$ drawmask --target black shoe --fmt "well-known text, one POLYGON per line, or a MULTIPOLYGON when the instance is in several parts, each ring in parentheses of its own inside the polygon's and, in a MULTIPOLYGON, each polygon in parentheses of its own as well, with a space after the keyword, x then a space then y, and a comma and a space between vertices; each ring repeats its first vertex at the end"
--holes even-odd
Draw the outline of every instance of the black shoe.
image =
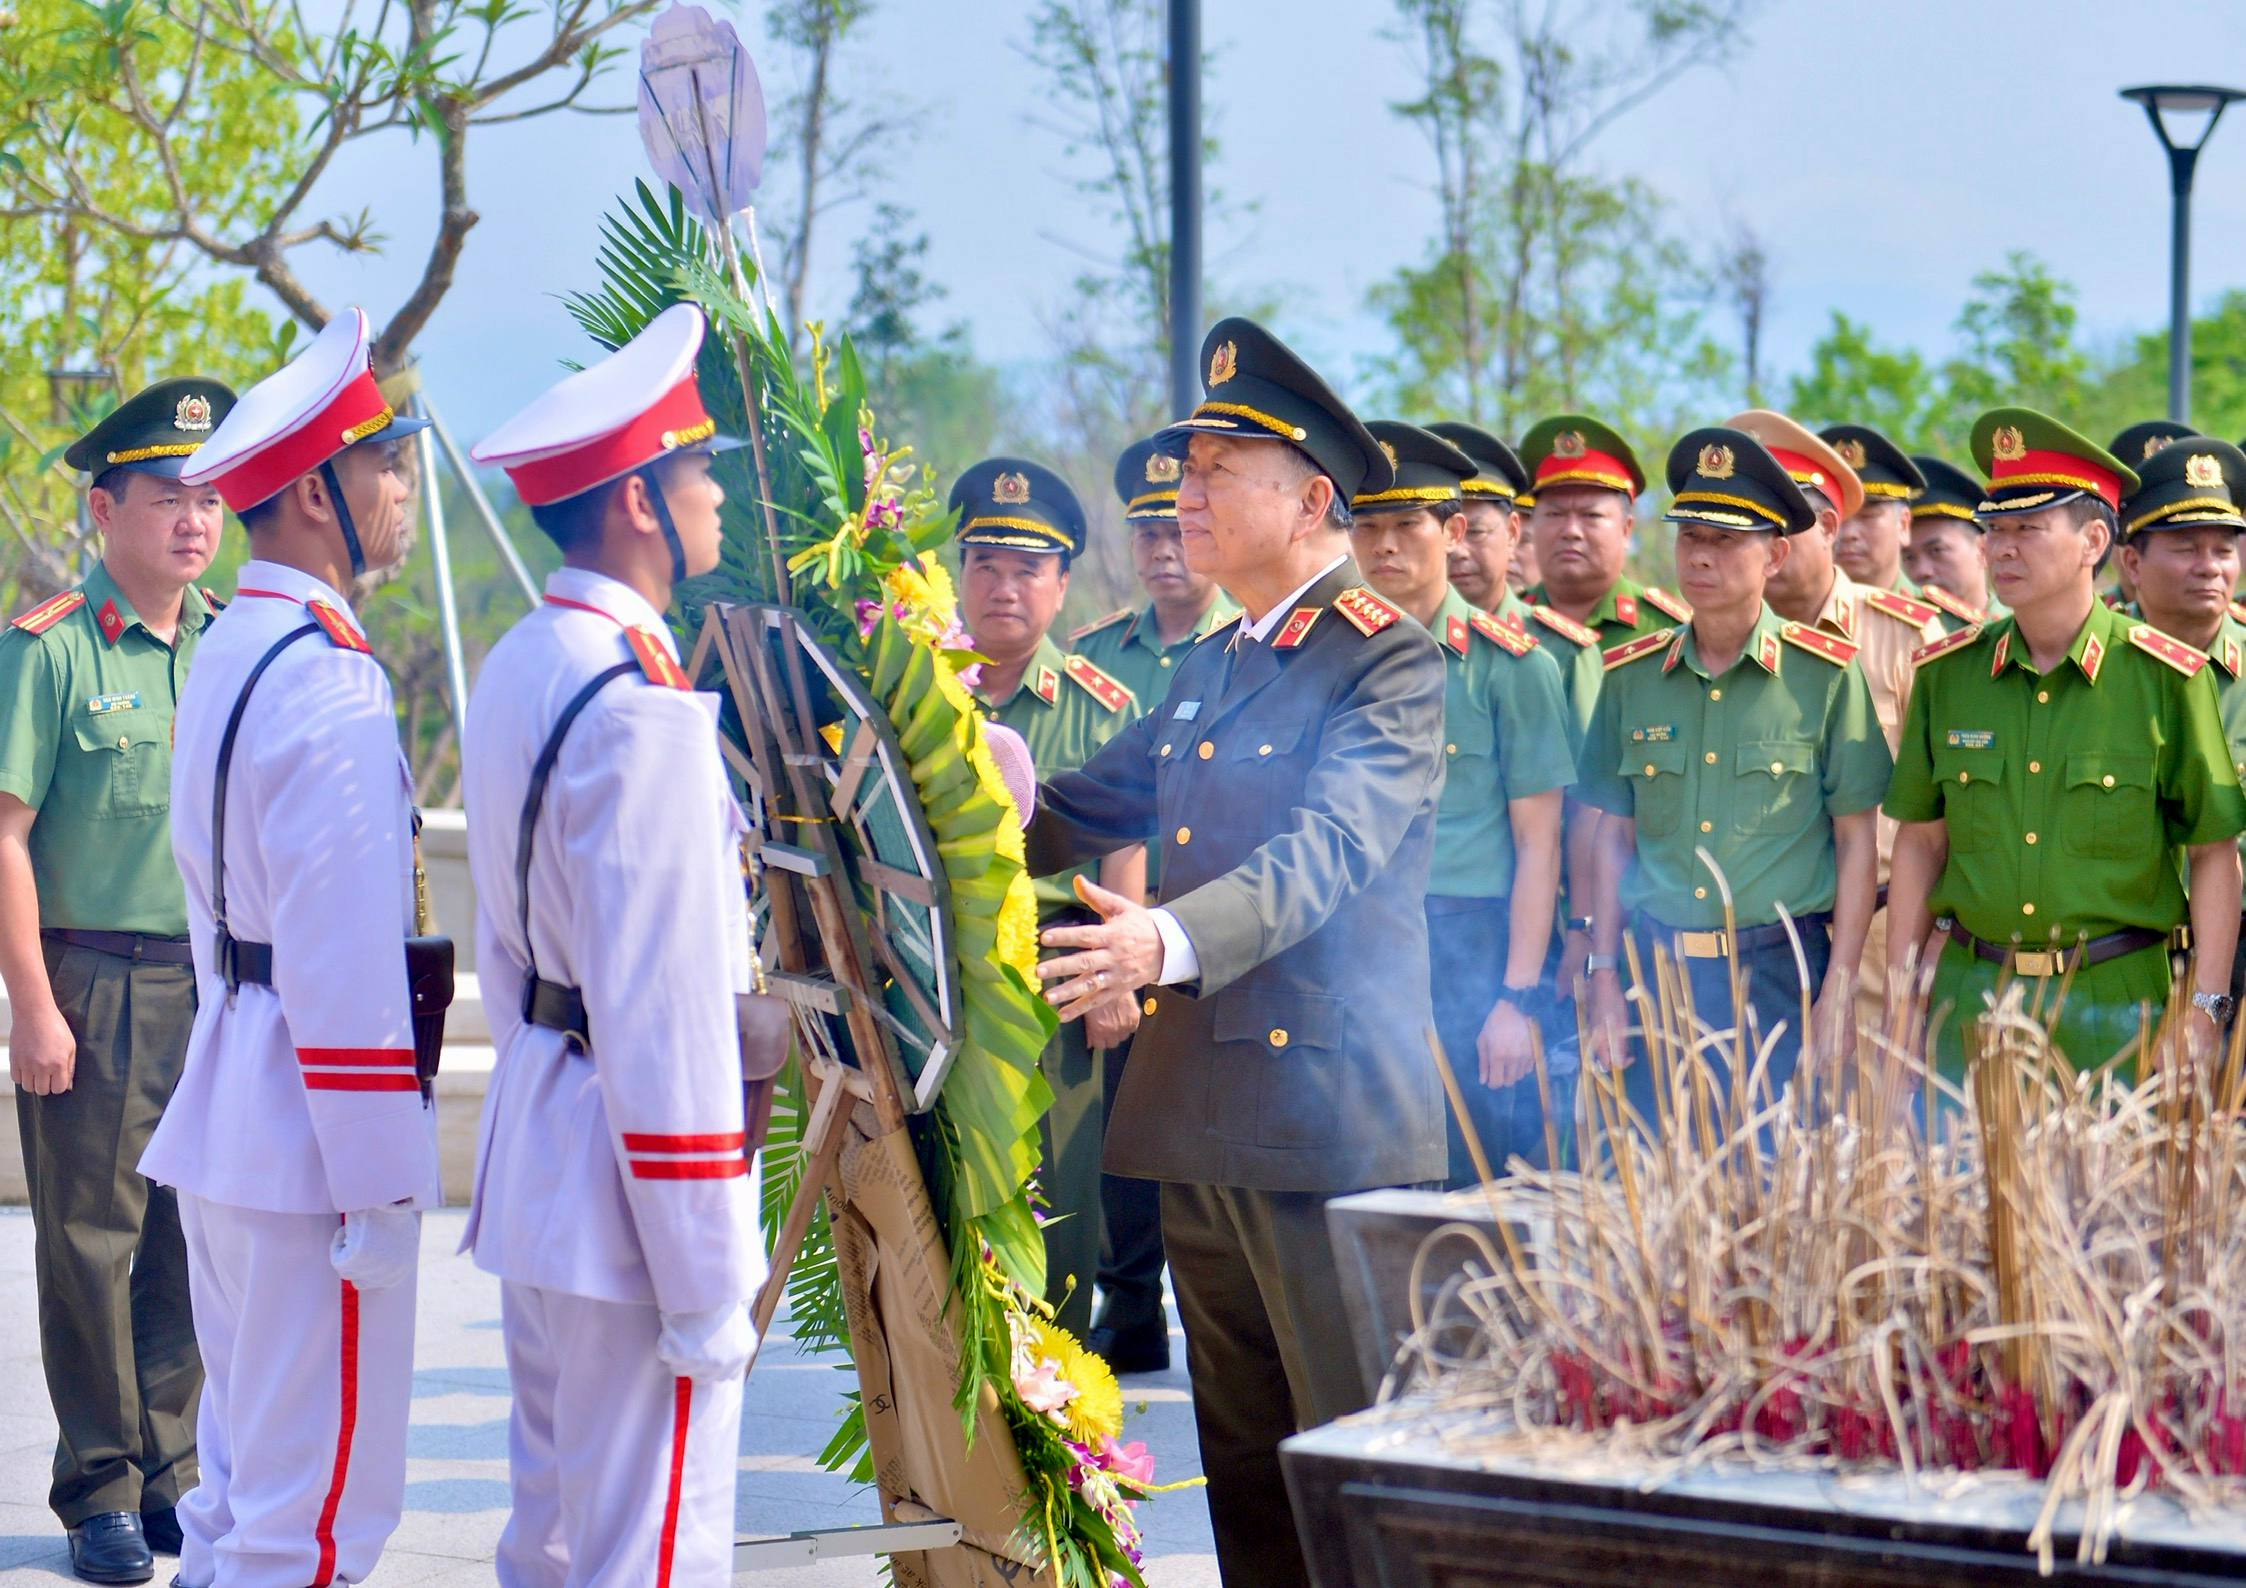
POLYGON ((1117 1375, 1167 1371, 1170 1365, 1170 1352, 1167 1328, 1165 1322, 1155 1321, 1121 1328, 1098 1326, 1092 1328, 1087 1341, 1088 1350, 1103 1359, 1117 1375))
POLYGON ((183 1544, 183 1532, 175 1508, 167 1506, 160 1509, 143 1511, 141 1517, 144 1536, 149 1549, 155 1554, 178 1556, 183 1544))
POLYGON ((112 1512, 95 1515, 67 1530, 74 1573, 82 1580, 103 1584, 140 1584, 152 1579, 155 1564, 144 1535, 141 1517, 135 1512, 112 1512))

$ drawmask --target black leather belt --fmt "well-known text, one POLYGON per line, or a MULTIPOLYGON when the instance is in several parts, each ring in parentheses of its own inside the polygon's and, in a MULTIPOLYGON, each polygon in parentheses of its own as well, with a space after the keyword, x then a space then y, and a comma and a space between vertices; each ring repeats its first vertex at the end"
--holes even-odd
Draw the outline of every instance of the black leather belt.
POLYGON ((41 934, 45 939, 137 962, 181 966, 192 966, 192 952, 188 938, 97 930, 54 928, 43 928, 41 934))
POLYGON ((523 1017, 531 1024, 558 1032, 575 1042, 580 1051, 589 1051, 589 1024, 580 989, 533 977, 527 980, 523 1002, 523 1017))
MULTIPOLYGON (((1641 911, 1634 915, 1634 924, 1641 933, 1670 940, 1680 957, 1691 959, 1723 959, 1732 953, 1749 954, 1768 947, 1791 944, 1784 922, 1742 929, 1728 934, 1722 929, 1706 930, 1675 928, 1641 911)), ((1805 936, 1811 932, 1830 929, 1831 911, 1795 916, 1795 929, 1805 936)))
POLYGON ((243 985, 272 986, 272 945, 237 939, 220 929, 214 945, 214 955, 219 973, 230 989, 243 985))
POLYGON ((2125 929, 2083 942, 2071 949, 2049 946, 2033 950, 2019 944, 2001 944, 1977 937, 1961 927, 1952 927, 1952 936, 1980 959, 2010 967, 2016 975, 2039 977, 2060 975, 2071 969, 2093 966, 2143 949, 2168 944, 2169 934, 2142 928, 2125 929))

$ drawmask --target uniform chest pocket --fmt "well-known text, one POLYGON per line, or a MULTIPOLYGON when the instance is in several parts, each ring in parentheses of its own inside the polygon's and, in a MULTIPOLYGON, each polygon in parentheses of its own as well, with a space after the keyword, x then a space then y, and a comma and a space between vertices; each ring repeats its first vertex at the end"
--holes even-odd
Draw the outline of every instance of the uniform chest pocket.
POLYGON ((1935 752, 1934 775, 1943 792, 1943 816, 1951 851, 1962 854, 1987 853, 2004 844, 2006 759, 2000 751, 1948 749, 1935 752))
POLYGON ((1766 740, 1741 743, 1735 751, 1735 796, 1734 819, 1741 831, 1752 833, 1793 833, 1807 827, 1822 809, 1821 790, 1816 774, 1815 746, 1803 740, 1766 740))
POLYGON ((1302 719, 1239 720, 1219 729, 1215 737, 1197 739, 1191 743, 1192 771, 1202 771, 1198 763, 1205 758, 1213 762, 1196 786, 1203 797, 1197 803, 1205 808, 1213 806, 1220 823, 1263 828, 1280 820, 1299 800, 1307 774, 1306 756, 1314 740, 1307 740, 1302 719), (1212 746, 1204 758, 1202 745, 1212 746))
POLYGON ((2148 845, 2160 844, 2153 790, 2152 758, 2085 751, 2069 755, 2065 764, 2065 788, 2059 812, 2067 854, 2098 859, 2120 859, 2142 854, 2148 845))
POLYGON ((1486 708, 1459 713, 1446 720, 1444 805, 1454 810, 1494 803, 1501 799, 1496 758, 1499 738, 1486 708))
POLYGON ((171 720, 163 714, 144 707, 77 717, 72 725, 86 771, 85 792, 89 799, 88 816, 113 818, 160 814, 168 810, 171 739, 171 720))
POLYGON ((1661 836, 1675 832, 1683 819, 1686 805, 1685 776, 1688 759, 1685 745, 1673 739, 1653 742, 1631 740, 1623 745, 1618 770, 1632 794, 1632 814, 1640 832, 1649 836, 1661 836))

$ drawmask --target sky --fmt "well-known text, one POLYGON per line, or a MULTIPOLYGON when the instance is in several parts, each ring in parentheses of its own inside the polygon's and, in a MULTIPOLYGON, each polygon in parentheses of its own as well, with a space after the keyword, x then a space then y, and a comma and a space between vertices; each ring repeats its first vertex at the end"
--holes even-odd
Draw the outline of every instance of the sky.
MULTIPOLYGON (((1825 0, 1768 0, 1732 61, 1691 73, 1605 132, 1592 155, 1607 174, 1641 178, 1671 201, 1676 226, 1711 250, 1742 223, 1764 240, 1773 278, 1765 364, 1781 374, 1798 367, 1836 309, 1870 323, 1879 339, 1945 354, 1972 276, 2027 248, 2077 288, 2085 332, 2103 341, 2162 324, 2167 308, 2169 199, 2165 160, 2142 112, 2116 90, 2161 80, 2246 84, 2246 35, 2235 0, 1886 0, 1848 7, 1825 0)), ((1207 180, 1225 198, 1206 221, 1212 278, 1276 298, 1282 332, 1347 391, 1384 332, 1364 304, 1369 286, 1424 255, 1435 217, 1427 146, 1389 107, 1417 89, 1386 0, 1203 0, 1205 39, 1217 56, 1204 93, 1223 149, 1207 180)), ((925 126, 879 176, 879 196, 909 207, 931 238, 926 273, 948 291, 934 317, 964 322, 983 358, 1023 367, 1046 355, 1084 250, 1117 247, 1114 225, 1076 191, 1046 104, 1047 84, 1022 56, 1030 0, 881 0, 846 66, 853 91, 924 108, 925 126)), ((464 439, 483 435, 593 348, 568 319, 559 296, 594 284, 599 217, 647 169, 630 117, 555 117, 477 132, 470 148, 470 199, 479 214, 455 286, 418 344, 429 395, 464 439)), ((416 279, 433 223, 434 156, 402 138, 358 145, 322 182, 313 213, 375 211, 390 239, 384 256, 355 260, 303 249, 299 268, 331 303, 360 301, 379 324, 416 279)), ((2246 104, 2213 135, 2199 167, 2194 206, 2194 302, 2246 284, 2246 104)), ((849 295, 848 238, 870 218, 870 205, 837 214, 813 265, 814 306, 838 319, 849 295)), ((760 4, 732 14, 762 65, 760 4)), ((628 79, 598 98, 621 103, 628 79)))

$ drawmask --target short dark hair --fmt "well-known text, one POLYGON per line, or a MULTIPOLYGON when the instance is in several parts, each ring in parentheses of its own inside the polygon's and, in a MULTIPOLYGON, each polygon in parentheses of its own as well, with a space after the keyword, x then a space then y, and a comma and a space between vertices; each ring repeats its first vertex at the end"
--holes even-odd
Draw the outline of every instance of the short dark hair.
POLYGON ((2109 545, 2118 538, 2118 521, 2116 511, 2100 497, 2085 492, 2063 505, 2071 527, 2081 529, 2094 520, 2103 523, 2109 533, 2109 545))
POLYGON ((119 502, 125 501, 132 477, 140 472, 127 466, 116 466, 107 469, 95 476, 91 483, 91 488, 104 490, 119 502))
POLYGON ((613 494, 631 475, 627 474, 555 502, 532 506, 530 512, 536 525, 565 553, 587 548, 598 540, 608 504, 613 494))
POLYGON ((1325 528, 1346 534, 1353 526, 1354 516, 1348 496, 1322 465, 1307 452, 1290 444, 1285 449, 1298 466, 1297 479, 1298 484, 1314 475, 1324 475, 1334 490, 1324 520, 1325 528))
POLYGON ((281 492, 277 492, 259 503, 237 510, 236 516, 246 532, 256 533, 267 527, 277 515, 279 502, 287 487, 281 492))

